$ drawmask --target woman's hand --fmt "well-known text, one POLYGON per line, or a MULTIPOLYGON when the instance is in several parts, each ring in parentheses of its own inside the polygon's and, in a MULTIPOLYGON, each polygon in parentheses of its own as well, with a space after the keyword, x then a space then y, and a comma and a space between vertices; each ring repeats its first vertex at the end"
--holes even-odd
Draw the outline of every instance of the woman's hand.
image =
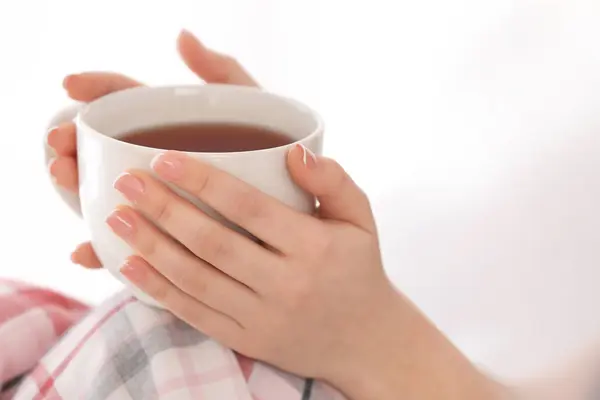
MULTIPOLYGON (((252 86, 258 86, 252 78, 239 63, 229 56, 223 55, 207 48, 187 31, 182 31, 177 41, 178 49, 181 57, 190 70, 207 83, 221 83, 252 86)), ((49 168, 50 173, 59 185, 73 192, 79 192, 76 151, 76 130, 74 122, 67 122, 51 129, 47 137, 48 145, 54 149, 56 156, 50 163, 49 168)), ((110 93, 142 85, 138 81, 116 73, 92 72, 67 76, 62 84, 71 99, 86 102, 90 102, 110 93)), ((71 257, 74 262, 89 268, 95 268, 102 267, 89 242, 77 247, 71 257)))
POLYGON ((375 224, 367 197, 337 163, 324 157, 316 157, 303 147, 297 146, 288 155, 288 166, 293 179, 303 188, 316 196, 320 204, 318 218, 299 213, 241 181, 209 165, 176 152, 163 153, 153 161, 152 168, 159 177, 196 197, 226 218, 249 232, 266 245, 261 245, 212 219, 147 173, 140 171, 128 171, 115 182, 115 186, 132 204, 116 210, 107 220, 111 228, 139 254, 128 259, 121 271, 133 283, 179 317, 232 349, 298 374, 327 380, 354 399, 489 399, 488 383, 390 283, 383 270, 375 224))
POLYGON ((347 344, 355 343, 356 321, 367 324, 380 307, 396 296, 382 269, 374 221, 366 197, 337 163, 327 159, 316 157, 298 146, 289 153, 290 171, 301 186, 319 197, 321 219, 299 213, 243 182, 211 166, 176 152, 167 152, 156 159, 152 166, 157 175, 196 197, 235 224, 248 231, 267 246, 262 246, 212 219, 145 172, 131 170, 116 181, 115 186, 134 206, 119 208, 107 221, 112 229, 141 255, 129 259, 122 271, 126 277, 177 315, 208 335, 249 356, 262 359, 301 375, 321 376, 322 360, 335 360, 338 368, 348 362, 347 344))

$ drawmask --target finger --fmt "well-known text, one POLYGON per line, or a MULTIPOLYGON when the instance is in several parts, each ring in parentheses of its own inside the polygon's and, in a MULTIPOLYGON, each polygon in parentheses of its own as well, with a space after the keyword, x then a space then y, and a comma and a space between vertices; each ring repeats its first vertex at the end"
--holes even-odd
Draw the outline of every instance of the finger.
POLYGON ((70 98, 80 101, 89 102, 114 92, 143 85, 139 82, 120 74, 109 72, 85 72, 85 73, 70 75, 65 78, 63 82, 63 86, 67 92, 70 98))
POLYGON ((194 35, 184 29, 180 34, 177 40, 178 50, 183 60, 190 70, 208 83, 214 83, 231 84, 249 86, 258 86, 257 82, 253 79, 247 71, 234 59, 226 55, 221 54, 209 49, 197 39, 194 35))
POLYGON ((47 135, 47 143, 55 152, 57 156, 75 157, 76 153, 76 125, 72 122, 66 122, 60 124, 49 131, 47 135))
POLYGON ((170 151, 160 155, 152 161, 152 167, 159 177, 174 184, 194 196, 224 217, 228 220, 248 231, 253 235, 283 253, 288 254, 296 249, 298 242, 309 240, 318 234, 317 230, 321 227, 320 221, 296 211, 248 184, 210 165, 199 160, 193 159, 181 153, 170 151))
POLYGON ((250 315, 257 301, 256 294, 246 287, 190 253, 172 239, 163 233, 152 224, 130 207, 121 207, 108 217, 107 222, 112 231, 120 237, 135 250, 156 270, 177 287, 204 304, 237 320, 239 316, 250 315))
POLYGON ((243 330, 236 321, 225 315, 198 301, 179 289, 158 272, 141 257, 134 256, 129 258, 121 269, 121 273, 133 284, 161 304, 175 315, 205 334, 218 340, 226 346, 233 347, 236 343, 243 330))
POLYGON ((226 227, 213 219, 148 174, 141 171, 131 171, 120 176, 114 185, 140 212, 197 256, 231 277, 256 291, 268 281, 277 269, 275 264, 279 261, 279 256, 267 250, 248 238, 226 227))
POLYGON ((71 255, 71 259, 73 263, 80 265, 86 268, 94 269, 101 268, 102 265, 91 245, 92 244, 88 242, 81 244, 75 249, 71 255))
POLYGON ((78 181, 78 176, 77 163, 75 159, 71 157, 60 157, 51 160, 49 164, 49 172, 57 184, 58 185, 68 190, 77 193, 79 188, 78 181))
POLYGON ((348 222, 372 233, 376 231, 373 214, 367 197, 338 163, 333 160, 322 157, 316 157, 311 151, 300 145, 296 145, 288 155, 288 167, 293 178, 303 189, 316 196, 320 204, 320 216, 327 219, 348 222))

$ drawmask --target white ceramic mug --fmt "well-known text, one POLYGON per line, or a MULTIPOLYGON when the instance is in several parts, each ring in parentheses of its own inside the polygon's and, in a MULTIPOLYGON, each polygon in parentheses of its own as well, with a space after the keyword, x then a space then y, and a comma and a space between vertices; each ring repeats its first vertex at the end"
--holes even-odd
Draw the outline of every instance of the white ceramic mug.
MULTIPOLYGON (((314 210, 315 200, 293 183, 286 167, 286 156, 293 144, 300 143, 318 155, 322 152, 323 122, 316 113, 301 103, 254 88, 238 86, 209 84, 201 86, 159 87, 139 87, 110 94, 87 105, 77 105, 58 114, 51 122, 52 127, 74 118, 76 122, 80 192, 78 197, 60 188, 56 188, 69 206, 82 215, 91 232, 92 245, 104 267, 125 284, 128 284, 118 270, 127 257, 133 254, 132 250, 110 230, 105 221, 110 213, 126 200, 113 187, 113 182, 125 170, 133 168, 150 170, 150 163, 154 156, 165 151, 131 144, 114 139, 123 134, 136 129, 173 124, 203 122, 212 123, 217 122, 259 125, 289 135, 295 142, 285 146, 255 151, 222 153, 188 153, 192 156, 206 161, 256 187, 299 211, 310 213, 314 210)), ((158 305, 145 294, 131 288, 139 299, 153 305, 158 305)), ((195 199, 194 203, 215 218, 220 218, 195 199)), ((46 148, 47 160, 53 155, 51 149, 46 148)))

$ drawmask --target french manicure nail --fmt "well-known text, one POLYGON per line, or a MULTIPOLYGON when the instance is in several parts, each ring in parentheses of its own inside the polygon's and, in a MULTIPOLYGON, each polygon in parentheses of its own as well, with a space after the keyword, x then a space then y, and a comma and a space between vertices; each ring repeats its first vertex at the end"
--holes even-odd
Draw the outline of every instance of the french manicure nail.
POLYGON ((64 89, 67 89, 67 87, 69 83, 75 75, 71 74, 72 75, 67 75, 63 80, 63 81, 62 85, 64 89))
POLYGON ((138 283, 142 281, 144 277, 145 273, 145 269, 143 264, 139 261, 131 258, 128 258, 120 269, 121 274, 130 281, 134 283, 138 283))
POLYGON ((53 165, 55 160, 51 160, 48 165, 48 171, 50 179, 53 185, 57 186, 61 186, 60 185, 56 176, 52 168, 52 164, 53 165))
POLYGON ((158 155, 154 157, 151 163, 152 169, 160 176, 168 180, 176 180, 180 178, 183 173, 183 163, 175 153, 167 152, 158 155))
POLYGON ((297 146, 302 149, 303 154, 302 159, 303 163, 307 168, 312 169, 316 167, 317 165, 317 159, 314 153, 307 148, 303 145, 302 144, 298 144, 297 146))
POLYGON ((121 237, 125 238, 130 236, 133 232, 134 228, 134 223, 131 217, 125 215, 125 213, 120 210, 116 210, 108 217, 106 221, 109 226, 115 233, 121 237))
POLYGON ((58 127, 53 127, 49 129, 46 135, 46 142, 48 146, 55 150, 55 147, 56 143, 53 144, 52 142, 54 141, 53 137, 55 136, 58 131, 58 127))
POLYGON ((75 264, 80 265, 81 261, 80 261, 78 253, 75 251, 73 252, 72 252, 70 257, 71 261, 75 264))
POLYGON ((144 182, 140 179, 133 175, 129 173, 123 173, 116 179, 113 186, 126 197, 129 201, 137 201, 144 194, 145 188, 144 182))
POLYGON ((48 162, 47 167, 49 172, 52 177, 55 177, 55 169, 54 167, 57 160, 57 158, 51 158, 48 162))

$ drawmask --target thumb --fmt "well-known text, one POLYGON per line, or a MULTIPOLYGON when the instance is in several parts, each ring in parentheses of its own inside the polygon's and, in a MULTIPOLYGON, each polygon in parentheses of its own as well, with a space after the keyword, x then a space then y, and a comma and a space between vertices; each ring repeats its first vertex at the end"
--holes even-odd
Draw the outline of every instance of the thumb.
POLYGON ((207 83, 217 83, 250 86, 259 86, 256 82, 244 68, 232 57, 218 53, 208 48, 196 38, 193 34, 186 30, 182 30, 177 40, 177 46, 181 57, 190 70, 197 75, 207 83))
POLYGON ((376 232, 375 224, 368 198, 339 164, 331 159, 316 156, 302 145, 297 145, 290 152, 288 156, 288 167, 294 181, 302 188, 316 197, 320 204, 319 211, 323 218, 350 223, 372 233, 376 232))

